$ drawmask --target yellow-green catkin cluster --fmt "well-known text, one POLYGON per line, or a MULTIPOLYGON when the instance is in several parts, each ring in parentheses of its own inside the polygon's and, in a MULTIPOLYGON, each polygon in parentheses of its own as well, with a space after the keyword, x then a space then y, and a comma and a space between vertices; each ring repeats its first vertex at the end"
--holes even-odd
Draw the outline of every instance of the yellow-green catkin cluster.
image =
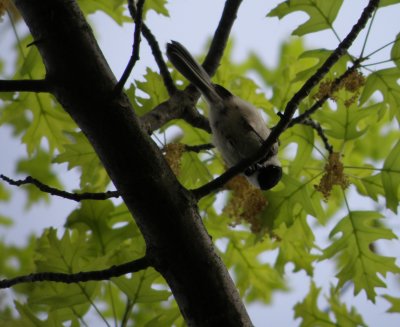
POLYGON ((348 178, 344 173, 344 168, 342 163, 340 160, 340 154, 334 151, 329 157, 327 162, 325 166, 325 173, 321 179, 319 185, 315 185, 315 189, 323 194, 325 200, 328 200, 334 185, 338 185, 345 189, 349 186, 349 182, 348 178))
POLYGON ((345 78, 337 85, 334 80, 328 79, 325 80, 320 83, 318 91, 313 97, 318 100, 328 97, 334 101, 338 100, 337 92, 340 90, 345 90, 353 94, 348 98, 343 100, 344 105, 348 108, 357 100, 360 94, 360 90, 365 83, 365 78, 360 71, 354 70, 345 78))
POLYGON ((242 176, 236 176, 226 185, 228 189, 232 191, 232 196, 224 209, 224 213, 228 215, 234 221, 232 225, 238 224, 244 221, 250 224, 251 231, 254 233, 259 233, 262 228, 262 222, 259 215, 267 205, 267 201, 262 192, 253 186, 242 176))
POLYGON ((183 153, 185 149, 184 145, 180 143, 170 143, 165 146, 164 149, 165 154, 165 158, 169 165, 172 170, 176 176, 179 176, 181 167, 181 158, 183 153))
POLYGON ((9 1, 7 0, 0 0, 0 19, 6 12, 8 7, 9 1))

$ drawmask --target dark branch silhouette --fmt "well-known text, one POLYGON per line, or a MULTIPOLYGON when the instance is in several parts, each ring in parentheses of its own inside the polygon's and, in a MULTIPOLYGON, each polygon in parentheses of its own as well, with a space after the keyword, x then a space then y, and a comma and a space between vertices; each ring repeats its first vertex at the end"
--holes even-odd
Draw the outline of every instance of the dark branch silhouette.
POLYGON ((49 81, 43 80, 0 80, 0 92, 34 92, 38 93, 42 92, 49 93, 51 89, 50 87, 50 83, 47 82, 49 81))
POLYGON ((308 117, 302 121, 302 124, 312 127, 317 133, 320 137, 324 144, 325 148, 328 152, 330 154, 334 153, 333 152, 333 147, 329 142, 329 141, 322 128, 320 124, 317 122, 308 117))
MULTIPOLYGON (((141 32, 146 39, 152 51, 152 53, 159 69, 164 82, 164 84, 167 90, 169 95, 172 96, 177 90, 174 84, 166 64, 164 60, 158 43, 155 37, 151 31, 146 24, 142 22, 141 32)), ((134 19, 136 15, 136 7, 133 2, 133 0, 128 0, 128 7, 131 17, 134 19)))
POLYGON ((115 94, 120 94, 137 61, 140 59, 139 56, 141 36, 142 22, 143 8, 145 0, 138 0, 137 5, 137 11, 134 18, 135 24, 134 39, 132 47, 132 54, 130 58, 127 66, 125 69, 121 78, 117 84, 114 90, 115 94))
POLYGON ((199 199, 221 188, 233 177, 242 172, 249 166, 263 157, 269 151, 273 144, 277 141, 280 134, 288 128, 292 120, 292 118, 300 103, 323 78, 337 61, 346 53, 360 32, 365 26, 368 20, 379 5, 379 0, 370 0, 368 4, 364 9, 357 23, 352 28, 350 32, 321 66, 306 82, 300 89, 291 99, 288 103, 280 120, 262 146, 255 154, 241 161, 236 165, 230 168, 224 173, 212 181, 192 191, 195 197, 199 199))
POLYGON ((37 282, 50 281, 70 284, 71 283, 75 283, 91 281, 95 281, 108 280, 113 277, 117 277, 126 274, 140 271, 150 267, 150 262, 146 256, 120 265, 115 265, 109 268, 103 270, 95 271, 82 272, 70 274, 62 273, 48 272, 34 273, 9 279, 0 280, 0 289, 9 288, 17 284, 32 282, 37 282))
POLYGON ((210 76, 213 76, 216 72, 223 55, 223 53, 226 47, 233 24, 236 19, 239 8, 243 0, 228 0, 225 4, 223 12, 217 28, 215 32, 208 52, 203 63, 204 68, 210 76))
POLYGON ((52 195, 57 196, 78 202, 85 200, 105 200, 111 198, 117 198, 120 196, 118 191, 109 191, 102 193, 92 193, 88 192, 82 193, 72 193, 57 189, 49 186, 30 176, 27 177, 23 180, 14 180, 2 174, 1 173, 0 178, 9 184, 15 186, 20 186, 29 184, 33 185, 43 192, 48 193, 52 195))
POLYGON ((192 145, 185 145, 185 151, 190 152, 194 152, 198 153, 204 151, 210 150, 214 148, 214 145, 209 143, 208 144, 192 145))
MULTIPOLYGON (((200 128, 210 133, 211 131, 207 118, 199 113, 195 106, 200 94, 193 85, 189 85, 183 92, 175 92, 171 99, 157 106, 153 110, 141 117, 142 124, 145 126, 146 130, 150 133, 158 129, 164 125, 169 121, 175 119, 183 119, 191 125, 197 128, 200 128)), ((234 22, 237 16, 237 12, 242 0, 227 0, 220 20, 215 32, 207 55, 203 64, 204 67, 211 77, 214 75, 218 67, 228 40, 234 22)), ((165 81, 164 73, 163 75, 165 81)))
POLYGON ((170 99, 158 105, 148 113, 141 117, 141 123, 144 129, 150 134, 154 131, 160 128, 168 122, 175 119, 185 119, 191 126, 202 129, 210 133, 212 132, 207 118, 199 113, 194 106, 195 106, 195 100, 190 98, 185 91, 176 91, 170 99))

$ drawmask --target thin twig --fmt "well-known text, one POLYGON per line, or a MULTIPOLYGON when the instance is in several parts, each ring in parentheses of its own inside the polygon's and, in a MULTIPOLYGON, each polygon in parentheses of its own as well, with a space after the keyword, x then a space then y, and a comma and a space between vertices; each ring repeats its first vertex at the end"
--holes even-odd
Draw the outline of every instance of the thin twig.
POLYGON ((400 36, 396 37, 394 41, 389 42, 375 50, 369 53, 364 57, 368 58, 372 57, 371 56, 376 54, 377 53, 381 51, 387 47, 397 42, 400 38, 400 36))
POLYGON ((304 121, 303 119, 302 124, 312 127, 318 134, 323 142, 325 147, 329 154, 332 154, 333 152, 333 147, 329 142, 329 141, 322 128, 320 124, 317 122, 308 117, 304 121))
POLYGON ((115 265, 109 268, 103 270, 95 271, 81 272, 72 274, 49 272, 34 273, 9 279, 0 280, 0 289, 9 288, 17 284, 32 282, 37 282, 48 281, 65 283, 69 284, 82 282, 108 280, 111 278, 120 276, 126 274, 140 271, 150 267, 150 262, 146 256, 120 265, 115 265))
POLYGON ((85 200, 105 200, 111 198, 118 198, 120 195, 118 191, 109 191, 101 193, 92 193, 88 192, 82 193, 72 193, 57 189, 49 186, 30 176, 27 177, 23 180, 14 180, 2 174, 1 173, 0 178, 9 184, 15 186, 27 185, 28 184, 33 185, 43 192, 48 193, 52 195, 57 196, 78 202, 85 200))
POLYGON ((0 80, 0 92, 37 92, 35 93, 45 92, 49 93, 50 91, 50 85, 47 81, 43 79, 44 80, 0 80))
POLYGON ((139 59, 140 44, 141 38, 142 22, 143 8, 145 0, 138 0, 137 5, 137 11, 135 17, 134 16, 135 26, 134 37, 132 49, 132 54, 128 63, 125 69, 121 78, 117 84, 114 90, 114 94, 120 94, 136 63, 139 59))
POLYGON ((365 38, 363 44, 361 52, 359 56, 360 57, 364 57, 364 52, 366 48, 367 42, 372 28, 376 13, 376 10, 373 14, 372 18, 369 24, 365 38))
MULTIPOLYGON (((155 37, 151 31, 146 24, 142 22, 141 32, 146 39, 152 51, 152 53, 159 69, 168 93, 171 97, 176 91, 176 88, 171 77, 170 73, 164 60, 158 43, 155 37)), ((128 8, 131 16, 133 19, 136 15, 136 8, 134 4, 133 0, 128 0, 128 8)))
POLYGON ((214 145, 210 143, 206 144, 194 145, 185 145, 184 150, 188 152, 194 152, 198 153, 204 151, 210 150, 214 148, 214 145))
POLYGON ((281 133, 288 128, 294 114, 300 103, 323 78, 337 61, 345 54, 360 32, 365 26, 368 20, 379 4, 379 0, 370 0, 368 4, 364 9, 358 21, 353 27, 347 36, 338 46, 317 71, 314 75, 310 77, 297 93, 293 96, 286 106, 284 113, 276 126, 272 129, 271 133, 262 146, 255 154, 241 161, 236 165, 230 168, 223 174, 212 181, 192 191, 195 197, 199 199, 219 189, 233 177, 242 172, 253 163, 261 159, 270 149, 277 140, 281 133))

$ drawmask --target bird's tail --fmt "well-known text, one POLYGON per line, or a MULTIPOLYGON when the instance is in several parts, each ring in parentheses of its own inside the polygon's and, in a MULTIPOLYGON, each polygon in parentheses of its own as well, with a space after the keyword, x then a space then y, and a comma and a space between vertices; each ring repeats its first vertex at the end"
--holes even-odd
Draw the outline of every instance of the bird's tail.
POLYGON ((208 101, 212 102, 219 98, 220 98, 215 90, 215 88, 211 81, 209 76, 202 66, 196 61, 185 47, 181 43, 174 41, 170 41, 172 42, 167 44, 167 55, 169 59, 176 69, 199 90, 205 97, 208 101))

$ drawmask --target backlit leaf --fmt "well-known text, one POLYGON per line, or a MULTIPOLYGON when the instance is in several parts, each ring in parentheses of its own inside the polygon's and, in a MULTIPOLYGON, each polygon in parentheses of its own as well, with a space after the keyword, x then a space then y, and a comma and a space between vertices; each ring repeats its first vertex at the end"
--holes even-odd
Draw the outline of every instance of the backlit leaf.
POLYGON ((291 13, 300 11, 304 12, 308 15, 309 19, 294 30, 292 34, 300 36, 306 34, 332 28, 334 22, 342 4, 343 0, 334 1, 320 0, 288 0, 281 3, 269 12, 267 16, 273 17, 277 17, 280 19, 291 13))
POLYGON ((327 312, 325 312, 318 308, 317 302, 319 294, 321 289, 316 287, 315 283, 311 283, 310 290, 308 294, 302 302, 297 303, 294 307, 295 317, 297 318, 301 318, 302 322, 300 326, 304 327, 308 326, 331 327, 337 326, 331 320, 327 312))
POLYGON ((387 311, 388 312, 396 313, 400 313, 400 298, 395 297, 388 295, 383 295, 384 298, 389 302, 390 302, 391 306, 387 311))
POLYGON ((384 103, 389 108, 392 117, 396 117, 399 122, 400 120, 400 112, 398 108, 400 107, 400 85, 397 83, 400 78, 400 71, 397 67, 395 68, 390 68, 379 70, 370 74, 367 78, 363 91, 360 98, 360 104, 363 104, 370 99, 373 94, 378 91, 382 94, 384 103))
POLYGON ((400 142, 398 142, 392 150, 385 161, 381 175, 382 179, 382 184, 385 191, 385 196, 388 209, 389 207, 393 212, 397 213, 397 209, 399 205, 400 183, 400 142))
POLYGON ((153 302, 166 301, 171 295, 170 291, 162 290, 157 290, 151 287, 156 278, 160 278, 160 274, 153 269, 150 268, 145 270, 133 273, 131 278, 123 277, 113 278, 112 282, 119 287, 118 288, 124 292, 133 303, 149 303, 153 302))
POLYGON ((398 68, 400 68, 400 33, 396 35, 395 43, 394 43, 392 48, 391 51, 391 58, 395 63, 398 68))
POLYGON ((397 237, 389 230, 379 225, 378 220, 383 217, 379 213, 371 211, 352 211, 339 222, 331 232, 329 236, 333 237, 340 233, 339 238, 335 239, 332 244, 325 249, 321 259, 327 259, 339 254, 340 270, 336 277, 339 279, 338 288, 350 281, 354 284, 354 293, 358 294, 361 290, 365 290, 368 298, 374 302, 376 296, 375 287, 385 287, 385 283, 378 275, 386 276, 387 272, 399 272, 400 270, 395 264, 395 259, 377 254, 371 247, 376 240, 383 239, 393 239, 397 237))

